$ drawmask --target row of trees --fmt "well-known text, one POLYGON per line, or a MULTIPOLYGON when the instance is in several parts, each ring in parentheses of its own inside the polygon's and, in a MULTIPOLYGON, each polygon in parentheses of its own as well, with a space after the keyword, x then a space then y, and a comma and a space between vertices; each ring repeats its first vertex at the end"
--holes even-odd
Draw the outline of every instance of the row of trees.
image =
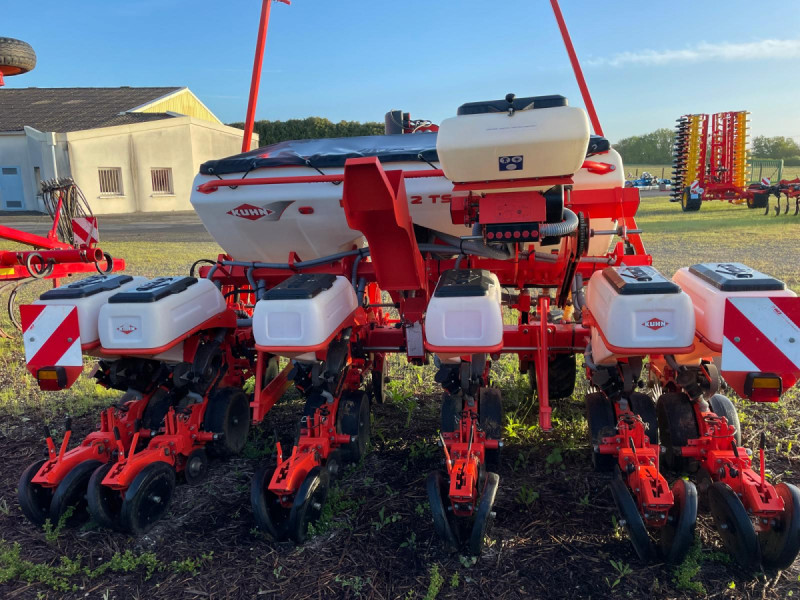
MULTIPOLYGON (((614 147, 621 155, 625 163, 634 164, 659 164, 668 165, 672 163, 673 130, 662 128, 647 134, 625 138, 616 143, 614 147)), ((791 138, 780 136, 769 137, 765 136, 756 136, 752 139, 751 150, 751 157, 759 158, 783 159, 787 166, 793 166, 800 165, 800 146, 791 138)))
MULTIPOLYGON (((317 117, 309 117, 305 119, 293 119, 285 121, 275 121, 263 120, 255 122, 254 131, 259 135, 260 145, 263 146, 286 140, 360 136, 365 135, 378 135, 384 133, 384 123, 373 122, 342 121, 335 123, 325 118, 317 117)), ((244 129, 244 123, 230 123, 231 126, 244 129)))

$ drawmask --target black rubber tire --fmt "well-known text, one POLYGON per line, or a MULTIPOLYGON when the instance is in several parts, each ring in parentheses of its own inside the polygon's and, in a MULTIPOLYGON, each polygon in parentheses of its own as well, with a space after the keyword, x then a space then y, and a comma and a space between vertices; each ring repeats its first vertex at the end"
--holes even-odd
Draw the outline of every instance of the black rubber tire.
POLYGON ((276 468, 269 464, 263 464, 256 471, 251 482, 250 494, 251 504, 257 526, 262 530, 266 532, 276 541, 284 541, 288 534, 288 522, 290 510, 281 505, 278 497, 269 491, 268 487, 276 468))
POLYGON ((626 484, 618 470, 611 484, 611 491, 616 506, 624 522, 624 526, 635 551, 641 560, 645 562, 651 561, 654 556, 654 549, 643 520, 639 512, 637 505, 626 484))
POLYGON ((735 428, 735 439, 737 446, 741 446, 742 442, 741 431, 741 427, 737 411, 731 400, 726 396, 719 394, 714 394, 709 401, 709 405, 712 411, 717 415, 726 419, 727 423, 735 428))
POLYGON ((616 418, 612 402, 601 392, 596 392, 587 395, 585 400, 592 456, 592 464, 596 472, 612 472, 617 462, 613 455, 602 454, 594 450, 595 446, 599 445, 602 438, 616 434, 616 418))
POLYGON ((426 483, 426 488, 435 531, 447 551, 453 553, 458 552, 460 544, 457 535, 457 528, 451 513, 446 510, 450 505, 445 475, 440 470, 429 473, 426 483))
POLYGON ((56 488, 51 501, 49 515, 51 523, 56 527, 61 517, 69 507, 74 507, 74 512, 66 521, 66 525, 72 527, 79 525, 89 520, 90 516, 87 509, 87 489, 90 478, 94 471, 104 463, 98 460, 88 460, 78 464, 68 472, 56 488))
POLYGON ((784 502, 784 512, 775 526, 767 530, 759 532, 758 536, 763 566, 768 569, 775 570, 781 570, 789 568, 794 562, 800 550, 800 505, 800 491, 795 485, 780 483, 775 486, 775 490, 784 502))
POLYGON ((722 482, 714 482, 708 490, 708 501, 711 513, 715 523, 717 531, 727 552, 732 555, 739 565, 749 572, 757 570, 761 564, 760 547, 758 538, 747 511, 735 492, 726 484, 722 482))
POLYGON ((92 519, 101 527, 117 531, 121 530, 120 517, 123 499, 120 491, 102 485, 102 481, 113 467, 115 463, 109 462, 100 466, 92 473, 87 486, 87 508, 92 519))
POLYGON ((371 375, 370 388, 372 393, 372 397, 377 404, 383 404, 385 399, 385 385, 388 380, 388 364, 387 355, 383 354, 381 360, 381 370, 372 370, 371 375))
POLYGON ((371 434, 370 411, 370 403, 366 392, 359 390, 344 393, 339 402, 337 418, 337 431, 356 437, 355 440, 341 446, 342 452, 346 460, 357 463, 365 456, 368 448, 371 434))
POLYGON ((31 482, 46 461, 43 459, 29 465, 23 472, 18 483, 18 501, 24 515, 34 524, 40 526, 44 524, 49 515, 50 505, 53 494, 53 490, 31 482))
POLYGON ((687 440, 699 437, 699 431, 694 409, 688 396, 683 393, 663 393, 656 402, 656 410, 661 444, 665 449, 660 462, 664 470, 680 471, 686 468, 686 460, 677 453, 676 449, 687 445, 687 440))
POLYGON ((134 535, 141 535, 150 530, 167 512, 176 482, 176 476, 174 468, 168 463, 160 461, 148 465, 135 477, 130 487, 126 490, 120 513, 120 522, 123 530, 134 535))
POLYGON ((440 413, 440 429, 442 433, 450 433, 458 430, 460 420, 463 409, 463 399, 461 395, 452 395, 446 392, 443 395, 440 413))
POLYGON ((322 506, 326 500, 329 484, 329 475, 326 468, 318 466, 312 469, 307 475, 296 494, 290 512, 288 522, 288 529, 289 537, 298 544, 303 543, 307 537, 308 524, 318 520, 322 512, 322 506))
POLYGON ((754 194, 752 198, 748 196, 746 203, 748 208, 751 209, 767 208, 769 201, 769 193, 764 193, 760 194, 754 194))
MULTIPOLYGON (((500 441, 502 437, 503 421, 502 395, 500 390, 496 388, 483 388, 480 392, 478 409, 479 413, 479 422, 488 439, 500 441)), ((496 468, 499 466, 501 453, 500 449, 485 449, 485 462, 488 468, 496 468)))
POLYGON ((685 187, 681 196, 681 207, 683 212, 690 212, 699 211, 701 207, 702 203, 702 198, 691 198, 690 187, 685 187))
POLYGON ((646 394, 638 392, 634 392, 630 394, 629 403, 631 412, 642 418, 643 421, 646 426, 646 430, 650 443, 657 446, 659 441, 658 423, 655 404, 651 397, 646 394))
POLYGON ((345 467, 343 454, 341 450, 337 449, 338 450, 333 450, 329 453, 325 463, 325 466, 328 472, 331 481, 335 481, 343 475, 345 467))
POLYGON ((486 478, 486 484, 480 500, 473 525, 469 542, 469 551, 471 555, 479 557, 483 551, 485 537, 489 532, 494 519, 493 510, 494 503, 499 484, 499 475, 489 471, 486 478))
POLYGON ((679 478, 673 484, 671 488, 674 499, 674 503, 668 514, 668 521, 659 531, 659 548, 661 557, 669 564, 680 564, 686 556, 694 540, 695 527, 698 510, 698 497, 697 490, 693 483, 679 478))
MULTIPOLYGON (((570 398, 574 392, 576 381, 577 371, 576 354, 554 354, 548 361, 548 393, 550 399, 570 398)), ((536 391, 536 371, 534 363, 531 363, 528 372, 529 381, 532 390, 536 391)))
POLYGON ((0 72, 2 72, 7 76, 22 74, 30 71, 35 68, 37 59, 33 48, 27 43, 23 41, 6 37, 0 37, 0 72))
POLYGON ((225 387, 217 390, 210 395, 204 417, 204 430, 222 434, 222 439, 209 443, 206 448, 210 454, 218 456, 231 456, 239 454, 246 446, 250 425, 250 404, 247 396, 242 389, 231 387, 225 387))

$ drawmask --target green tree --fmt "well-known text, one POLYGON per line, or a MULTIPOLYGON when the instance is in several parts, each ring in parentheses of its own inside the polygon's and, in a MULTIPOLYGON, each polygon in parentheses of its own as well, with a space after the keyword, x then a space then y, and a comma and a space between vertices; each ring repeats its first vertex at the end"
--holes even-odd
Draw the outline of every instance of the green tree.
POLYGON ((613 147, 620 153, 625 163, 638 164, 668 164, 672 162, 673 131, 666 128, 661 128, 647 134, 625 138, 616 143, 613 147))
MULTIPOLYGON (((300 139, 311 139, 377 135, 384 134, 384 123, 373 122, 342 121, 335 123, 326 118, 316 117, 309 117, 305 119, 293 119, 285 121, 276 121, 262 120, 255 123, 254 130, 259 136, 260 146, 264 146, 282 141, 300 139)), ((230 123, 231 126, 243 129, 244 123, 230 123)))
POLYGON ((763 136, 755 136, 752 140, 752 156, 760 158, 785 159, 791 159, 796 157, 800 157, 800 146, 791 138, 780 136, 769 137, 763 136))

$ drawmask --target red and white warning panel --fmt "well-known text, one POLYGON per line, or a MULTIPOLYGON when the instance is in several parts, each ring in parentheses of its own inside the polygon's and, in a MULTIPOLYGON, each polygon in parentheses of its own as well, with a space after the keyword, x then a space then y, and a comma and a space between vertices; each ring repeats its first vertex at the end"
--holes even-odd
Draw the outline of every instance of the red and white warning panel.
POLYGON ((726 302, 723 335, 721 371, 727 382, 741 395, 756 401, 777 401, 782 392, 795 384, 800 377, 800 297, 751 298, 729 298, 726 302))
POLYGON ((83 367, 78 310, 75 306, 43 305, 20 305, 20 311, 23 329, 25 355, 28 370, 37 380, 42 390, 55 390, 64 389, 72 385, 80 375, 83 367))
POLYGON ((99 242, 99 231, 96 217, 81 217, 72 219, 73 241, 74 245, 79 246, 93 246, 99 242))

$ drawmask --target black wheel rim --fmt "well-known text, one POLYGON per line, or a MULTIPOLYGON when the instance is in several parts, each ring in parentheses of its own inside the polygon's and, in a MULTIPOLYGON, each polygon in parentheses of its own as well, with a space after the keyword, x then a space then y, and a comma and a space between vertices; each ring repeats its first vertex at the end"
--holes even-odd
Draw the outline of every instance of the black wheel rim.
POLYGON ((290 509, 282 507, 279 498, 268 489, 274 470, 273 466, 263 465, 256 472, 251 482, 251 504, 257 526, 278 541, 284 540, 287 535, 290 509))
POLYGON ((228 419, 226 424, 225 439, 225 443, 231 453, 237 454, 243 449, 246 444, 249 430, 250 410, 249 403, 243 394, 237 394, 232 397, 228 413, 228 419))
POLYGON ((659 542, 661 554, 665 561, 671 564, 678 564, 682 562, 689 550, 693 541, 698 505, 698 497, 696 487, 690 482, 680 479, 674 482, 671 489, 674 499, 674 503, 667 516, 667 521, 660 531, 659 542))
POLYGON ((499 483, 499 476, 495 473, 487 473, 486 485, 478 507, 470 538, 470 553, 475 556, 480 556, 484 546, 485 537, 489 532, 494 519, 493 507, 499 483))
POLYGON ((618 471, 616 476, 611 483, 611 492, 633 547, 640 559, 644 561, 650 561, 653 557, 653 547, 646 528, 637 506, 629 490, 618 471))
POLYGON ((159 462, 147 466, 137 475, 132 484, 125 494, 121 514, 123 527, 131 533, 136 534, 146 533, 167 511, 175 485, 175 472, 170 464, 159 462))
POLYGON ((614 435, 616 430, 615 412, 609 399, 601 391, 586 396, 587 419, 588 423, 592 448, 591 458, 594 469, 599 472, 608 472, 613 471, 616 462, 614 456, 602 454, 593 448, 600 444, 603 437, 614 435))
POLYGON ((455 532, 457 531, 452 522, 452 518, 448 513, 447 509, 449 505, 448 489, 446 483, 446 479, 440 471, 434 471, 428 477, 426 486, 429 502, 434 524, 435 531, 447 550, 451 552, 456 552, 459 548, 459 543, 455 532))
POLYGON ((67 474, 58 485, 52 498, 49 514, 51 522, 54 526, 60 522, 62 516, 72 509, 70 516, 66 520, 65 524, 72 527, 87 521, 89 517, 87 506, 87 487, 92 474, 103 462, 96 460, 90 460, 78 464, 71 470, 67 474))
POLYGON ((46 461, 40 460, 28 466, 23 473, 18 484, 18 501, 22 510, 24 515, 33 523, 37 525, 42 525, 48 519, 53 490, 31 482, 46 461))
POLYGON ((342 454, 340 450, 334 450, 329 453, 325 466, 328 471, 330 479, 334 481, 340 477, 342 473, 343 465, 342 454))
POLYGON ((781 483, 775 486, 775 490, 784 502, 784 511, 770 528, 759 532, 758 536, 763 565, 767 568, 776 570, 790 567, 800 551, 800 518, 796 512, 800 506, 800 490, 792 484, 781 483))
POLYGON ((370 439, 370 411, 369 400, 365 392, 361 391, 344 394, 339 402, 337 420, 337 429, 342 433, 355 437, 355 440, 342 447, 350 461, 357 462, 365 455, 370 439))
POLYGON ((758 540, 752 523, 743 504, 734 491, 726 483, 716 482, 710 486, 708 493, 709 508, 724 547, 742 567, 748 570, 756 570, 760 564, 760 550, 758 540))
POLYGON ((194 486, 205 480, 208 472, 208 460, 205 451, 201 449, 196 449, 190 453, 186 460, 186 464, 184 470, 184 474, 187 484, 194 486))
POLYGON ((289 517, 289 535, 297 543, 303 543, 307 537, 308 524, 314 522, 320 517, 327 494, 329 481, 329 476, 326 468, 317 466, 313 468, 307 475, 295 496, 289 517))
POLYGON ((106 463, 95 470, 90 477, 87 489, 87 501, 89 514, 94 521, 102 527, 116 530, 120 529, 120 516, 123 499, 119 491, 103 485, 102 482, 115 463, 106 463))

